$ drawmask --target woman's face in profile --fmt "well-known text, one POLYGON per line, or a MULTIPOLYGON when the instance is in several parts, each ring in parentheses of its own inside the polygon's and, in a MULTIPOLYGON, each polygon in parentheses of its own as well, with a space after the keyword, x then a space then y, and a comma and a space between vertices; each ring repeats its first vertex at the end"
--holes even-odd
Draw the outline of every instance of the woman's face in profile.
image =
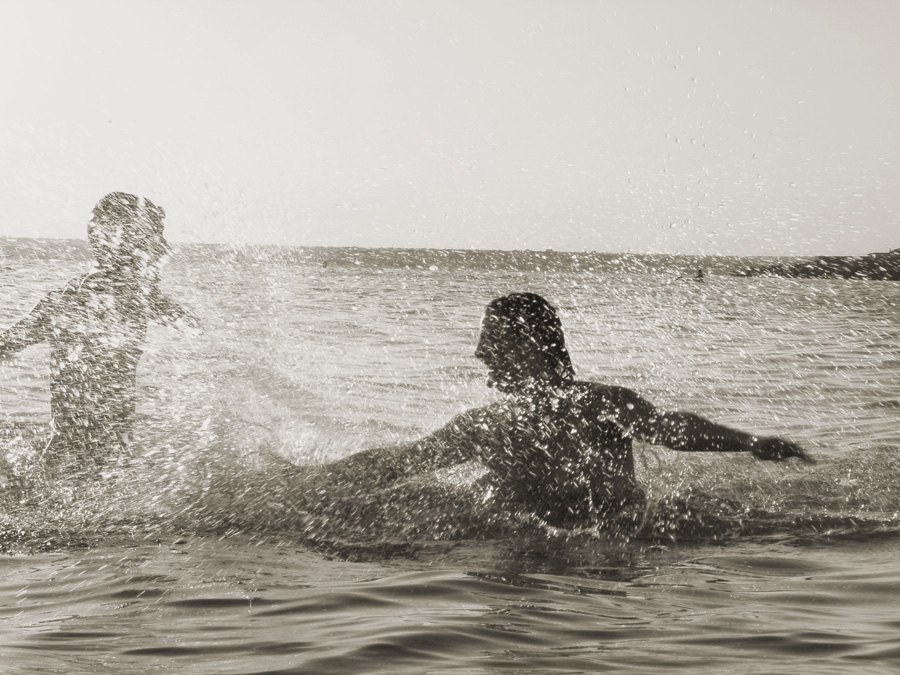
POLYGON ((539 377, 536 365, 527 350, 522 349, 521 339, 509 325, 507 320, 488 310, 483 320, 478 344, 474 355, 484 363, 488 370, 487 385, 505 393, 514 393, 522 391, 525 386, 539 377))

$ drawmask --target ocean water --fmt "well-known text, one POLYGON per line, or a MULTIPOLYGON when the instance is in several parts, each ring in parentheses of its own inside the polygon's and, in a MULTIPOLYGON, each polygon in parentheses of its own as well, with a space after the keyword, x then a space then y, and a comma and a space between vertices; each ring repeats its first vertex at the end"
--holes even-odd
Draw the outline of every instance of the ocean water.
MULTIPOLYGON (((139 373, 140 419, 132 452, 97 475, 42 479, 35 457, 48 423, 48 348, 35 346, 0 366, 0 670, 16 673, 528 672, 898 672, 900 664, 900 283, 731 277, 741 260, 552 253, 190 247, 178 249, 164 273, 164 290, 201 316, 202 330, 151 328, 139 373), (550 530, 490 513, 471 484, 477 465, 417 478, 390 489, 309 496, 317 465, 369 447, 419 437, 460 411, 492 400, 481 365, 472 357, 483 306, 498 294, 526 290, 542 293, 559 308, 578 376, 628 386, 664 408, 689 410, 751 432, 786 436, 808 447, 818 464, 760 462, 744 455, 677 453, 645 444, 636 447, 638 474, 649 495, 644 529, 630 537, 593 530, 550 530), (704 284, 689 280, 698 266, 708 272, 704 284)), ((0 239, 0 328, 13 323, 46 293, 89 267, 86 248, 78 243, 0 239)))

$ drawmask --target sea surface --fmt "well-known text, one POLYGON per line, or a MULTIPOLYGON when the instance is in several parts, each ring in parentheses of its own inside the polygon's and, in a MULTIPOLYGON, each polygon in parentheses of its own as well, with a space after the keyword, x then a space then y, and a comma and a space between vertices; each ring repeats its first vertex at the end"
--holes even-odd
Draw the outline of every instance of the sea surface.
MULTIPOLYGON (((35 346, 0 364, 0 671, 14 673, 472 673, 501 672, 900 673, 900 283, 731 277, 741 259, 527 252, 181 247, 164 270, 164 290, 201 317, 201 329, 151 327, 138 376, 140 418, 132 449, 98 474, 46 478, 36 457, 49 422, 48 347, 35 346), (637 472, 648 493, 644 530, 627 536, 593 528, 562 530, 491 512, 472 485, 481 468, 473 465, 415 478, 389 489, 361 488, 309 498, 319 465, 363 449, 418 438, 463 410, 499 396, 485 386, 485 369, 472 357, 484 305, 512 290, 541 292, 559 309, 578 376, 630 387, 662 408, 688 410, 753 433, 785 435, 810 449, 818 464, 761 462, 742 454, 678 453, 650 445, 636 445, 637 472)), ((81 242, 0 239, 0 329, 18 320, 46 293, 89 269, 89 253, 81 242)))

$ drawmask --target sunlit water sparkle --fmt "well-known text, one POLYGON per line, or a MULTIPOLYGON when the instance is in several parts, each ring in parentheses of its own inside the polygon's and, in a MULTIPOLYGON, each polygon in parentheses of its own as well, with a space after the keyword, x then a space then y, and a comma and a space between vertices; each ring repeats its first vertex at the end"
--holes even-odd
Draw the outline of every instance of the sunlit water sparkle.
MULTIPOLYGON (((500 668, 520 672, 683 669, 714 672, 887 672, 899 663, 900 531, 900 283, 727 277, 738 261, 526 253, 446 253, 322 249, 237 251, 199 246, 178 252, 165 272, 165 290, 202 316, 200 332, 152 327, 139 373, 140 418, 133 455, 96 476, 44 480, 33 457, 48 420, 47 349, 39 346, 0 366, 0 415, 3 460, 0 541, 7 552, 0 587, 0 645, 4 666, 18 672, 481 672, 500 668), (472 356, 483 306, 498 294, 522 290, 541 292, 559 307, 578 376, 629 386, 662 407, 690 410, 745 430, 783 435, 806 445, 820 461, 815 467, 762 463, 745 456, 676 453, 650 446, 637 447, 638 471, 650 494, 646 531, 638 537, 610 537, 598 531, 552 531, 492 514, 465 485, 477 467, 421 478, 379 494, 326 494, 311 500, 304 468, 368 447, 421 436, 463 409, 491 400, 483 369, 472 356), (688 279, 699 264, 710 272, 702 285, 688 279)), ((48 291, 87 268, 83 246, 0 239, 0 326, 8 326, 48 291)))

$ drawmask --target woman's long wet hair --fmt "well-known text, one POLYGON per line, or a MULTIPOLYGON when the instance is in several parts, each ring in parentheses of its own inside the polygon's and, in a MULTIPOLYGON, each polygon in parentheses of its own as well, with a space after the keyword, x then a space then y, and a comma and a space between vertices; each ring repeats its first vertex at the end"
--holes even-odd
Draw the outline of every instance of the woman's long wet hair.
POLYGON ((539 294, 525 292, 511 294, 495 299, 488 304, 485 314, 500 320, 503 331, 525 354, 533 354, 536 360, 543 363, 543 371, 554 375, 564 383, 574 380, 575 375, 570 356, 566 347, 561 321, 554 307, 539 294))

